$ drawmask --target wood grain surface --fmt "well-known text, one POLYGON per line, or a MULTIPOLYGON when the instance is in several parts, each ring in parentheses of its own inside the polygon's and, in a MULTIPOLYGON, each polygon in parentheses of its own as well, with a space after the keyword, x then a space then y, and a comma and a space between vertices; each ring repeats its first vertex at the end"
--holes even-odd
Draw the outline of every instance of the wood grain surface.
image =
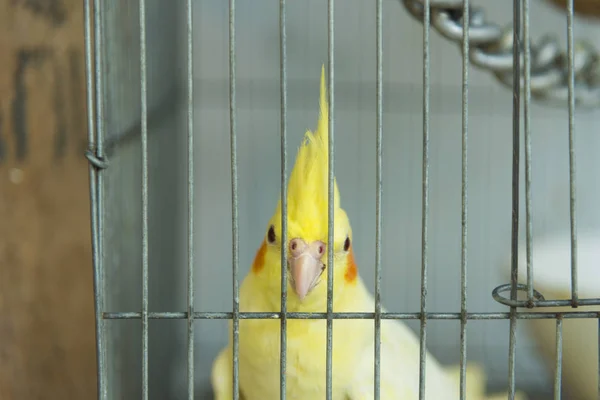
POLYGON ((94 329, 88 170, 83 154, 86 142, 86 118, 84 74, 82 0, 0 0, 0 138, 0 400, 53 399, 93 399, 96 395, 95 341, 94 329))

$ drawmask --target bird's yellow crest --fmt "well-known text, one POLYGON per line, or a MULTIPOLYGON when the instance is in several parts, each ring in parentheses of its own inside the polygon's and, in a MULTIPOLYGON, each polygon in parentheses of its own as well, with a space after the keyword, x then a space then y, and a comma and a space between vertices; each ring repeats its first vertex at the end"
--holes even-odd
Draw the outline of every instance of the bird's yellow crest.
MULTIPOLYGON (((325 79, 325 69, 322 65, 320 84, 320 108, 316 131, 307 130, 297 155, 288 184, 288 237, 301 237, 307 240, 327 240, 328 186, 328 155, 329 133, 328 129, 329 109, 325 79)), ((340 206, 339 193, 337 183, 334 176, 334 239, 336 251, 349 233, 350 228, 346 214, 340 206)), ((270 222, 275 228, 276 232, 281 232, 281 199, 279 201, 270 222)))

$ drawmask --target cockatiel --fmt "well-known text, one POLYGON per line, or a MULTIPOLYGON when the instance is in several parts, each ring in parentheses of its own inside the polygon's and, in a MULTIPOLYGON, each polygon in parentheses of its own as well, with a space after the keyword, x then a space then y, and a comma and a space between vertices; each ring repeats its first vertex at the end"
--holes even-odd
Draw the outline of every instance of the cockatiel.
MULTIPOLYGON (((316 132, 306 132, 288 183, 288 227, 286 248, 288 252, 288 290, 287 311, 292 312, 326 312, 327 290, 327 275, 333 272, 333 312, 374 312, 374 300, 359 275, 354 256, 352 230, 348 216, 341 207, 337 184, 334 179, 334 243, 328 243, 328 109, 324 68, 322 66, 320 88, 320 113, 316 132), (334 265, 327 265, 327 247, 333 245, 334 265)), ((338 320, 333 320, 332 391, 334 400, 360 400, 373 398, 374 382, 374 322, 370 320, 338 320)), ((240 398, 247 400, 270 400, 280 398, 280 320, 239 320, 239 376, 240 398)), ((313 400, 326 398, 326 320, 289 319, 287 323, 287 376, 286 397, 290 400, 313 400)), ((418 399, 419 379, 419 342, 415 334, 401 321, 381 320, 380 399, 418 399)), ((240 286, 240 312, 279 312, 281 287, 281 200, 269 222, 250 271, 240 286)), ((432 400, 459 399, 458 375, 440 364, 428 353, 426 364, 426 398, 432 400)), ((230 322, 228 346, 222 350, 214 361, 211 380, 216 400, 232 400, 232 326, 230 322)), ((485 399, 481 375, 477 381, 467 381, 468 399, 485 399)))

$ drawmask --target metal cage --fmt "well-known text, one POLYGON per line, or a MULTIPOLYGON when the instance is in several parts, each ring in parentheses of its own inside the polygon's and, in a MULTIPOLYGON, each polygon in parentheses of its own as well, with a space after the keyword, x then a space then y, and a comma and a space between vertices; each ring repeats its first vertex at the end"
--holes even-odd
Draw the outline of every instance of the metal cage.
MULTIPOLYGON (((425 355, 431 321, 452 320, 460 322, 459 350, 461 399, 465 398, 468 322, 474 320, 509 320, 508 366, 509 398, 514 398, 516 385, 517 326, 520 320, 547 319, 556 320, 556 355, 553 391, 555 398, 561 398, 562 329, 564 319, 591 319, 600 327, 600 298, 581 297, 578 288, 578 210, 576 177, 575 108, 596 107, 600 104, 596 49, 589 43, 575 47, 573 0, 568 1, 566 53, 549 35, 536 45, 530 43, 529 0, 513 0, 511 30, 486 22, 482 9, 474 8, 469 0, 434 0, 374 1, 360 7, 373 9, 375 48, 367 51, 375 61, 374 112, 375 168, 375 221, 374 276, 376 307, 372 313, 332 313, 332 274, 328 274, 328 305, 326 313, 243 313, 239 311, 240 240, 239 187, 238 117, 238 50, 243 47, 249 60, 248 39, 236 35, 238 8, 250 6, 230 0, 226 15, 220 7, 222 2, 200 5, 201 1, 172 2, 144 0, 137 2, 106 2, 84 0, 88 125, 92 233, 98 369, 98 398, 177 398, 185 392, 189 399, 198 398, 197 358, 204 357, 207 364, 213 359, 196 348, 195 337, 203 333, 196 321, 233 319, 235 351, 239 340, 236 329, 240 319, 259 318, 280 319, 282 332, 281 373, 281 399, 285 398, 286 323, 288 319, 327 318, 327 399, 331 398, 331 347, 333 320, 341 318, 373 319, 375 326, 375 358, 379 356, 380 319, 418 320, 421 350, 419 399, 424 399, 425 355), (420 186, 420 218, 412 222, 420 225, 420 310, 382 313, 382 189, 384 178, 384 140, 393 141, 394 129, 384 129, 385 103, 394 101, 383 93, 394 86, 384 86, 384 28, 387 12, 412 16, 422 23, 422 57, 415 68, 422 69, 422 106, 412 111, 422 115, 421 157, 420 186), (470 63, 479 72, 489 70, 501 84, 512 90, 511 191, 511 204, 498 219, 510 230, 510 284, 489 283, 482 290, 499 303, 497 311, 475 312, 468 309, 469 190, 470 96, 470 63), (449 40, 458 44, 461 54, 460 204, 459 285, 453 288, 459 297, 459 309, 453 312, 432 311, 430 304, 431 200, 431 110, 443 107, 432 101, 431 27, 444 37, 443 48, 449 40), (547 299, 535 289, 532 252, 533 232, 532 171, 532 112, 553 112, 547 104, 535 110, 535 102, 553 101, 568 112, 568 154, 571 299, 547 299), (220 185, 223 174, 196 157, 198 133, 195 107, 204 90, 228 97, 229 136, 213 134, 208 140, 229 140, 230 172, 232 287, 232 311, 205 311, 198 303, 198 281, 214 279, 215 273, 199 268, 199 241, 221 240, 206 234, 196 235, 197 169, 200 164, 220 185), (213 78, 198 83, 194 77, 194 42, 203 26, 194 23, 193 7, 214 7, 215 15, 229 22, 227 29, 228 54, 214 47, 209 50, 228 62, 228 79, 213 78), (524 175, 526 266, 526 283, 518 283, 519 248, 522 171, 524 175), (544 312, 545 307, 570 307, 574 309, 544 312), (521 138, 524 142, 524 169, 521 165, 521 138), (521 290, 526 298, 517 299, 521 290)), ((291 117, 306 124, 314 119, 311 107, 290 117, 289 94, 303 87, 302 80, 288 80, 290 3, 280 0, 278 9, 270 2, 271 17, 278 19, 279 35, 264 42, 279 43, 279 85, 270 87, 269 77, 245 75, 241 83, 247 96, 255 78, 267 92, 279 94, 279 123, 274 125, 280 145, 269 150, 280 153, 279 185, 267 190, 272 200, 279 189, 285 215, 289 147, 295 143, 288 125, 291 117)), ((334 156, 339 142, 336 92, 367 89, 349 87, 346 80, 338 87, 334 29, 338 15, 351 12, 329 0, 314 5, 325 18, 317 22, 326 28, 326 64, 330 105, 329 134, 329 199, 333 197, 334 156)), ((333 239, 333 201, 329 202, 329 241, 333 239)), ((238 362, 234 354, 234 394, 238 399, 238 362)), ((589 215, 583 226, 600 225, 600 214, 589 215)), ((375 398, 379 399, 379 363, 375 363, 375 398)), ((505 88, 496 93, 506 105, 510 99, 505 88)), ((287 295, 284 284, 280 306, 285 310, 287 295)), ((486 101, 486 91, 477 93, 478 101, 486 101)), ((221 255, 222 267, 228 265, 228 255, 221 255)), ((218 221, 207 215, 207 226, 218 221)), ((330 247, 327 260, 332 263, 333 255, 330 247)), ((590 196, 600 200, 598 189, 590 196)), ((214 235, 227 232, 220 226, 214 235)), ((306 98, 317 98, 311 91, 306 98)), ((294 41, 299 27, 294 26, 294 41)), ((592 171, 587 178, 599 176, 592 171)))

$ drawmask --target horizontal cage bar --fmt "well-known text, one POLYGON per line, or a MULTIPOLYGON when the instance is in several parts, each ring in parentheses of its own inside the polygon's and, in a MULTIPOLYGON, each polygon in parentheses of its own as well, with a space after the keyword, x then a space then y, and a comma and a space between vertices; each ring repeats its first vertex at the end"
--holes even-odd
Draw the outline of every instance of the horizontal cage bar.
MULTIPOLYGON (((548 312, 516 312, 516 319, 537 319, 576 318, 600 319, 600 312, 587 311, 563 312, 562 313, 548 312)), ((499 320, 510 319, 510 313, 481 312, 483 313, 466 313, 466 320, 499 320)), ((280 319, 283 313, 273 312, 238 312, 239 319, 280 319)), ((337 313, 331 313, 332 319, 375 319, 375 312, 351 312, 337 313)), ((422 314, 418 312, 410 313, 403 313, 381 312, 381 319, 398 320, 414 320, 421 319, 422 314)), ((148 319, 187 319, 187 312, 148 312, 148 319)), ((193 319, 232 319, 234 314, 230 312, 195 312, 193 319)), ((104 312, 103 319, 141 319, 141 312, 104 312)), ((291 312, 285 314, 288 319, 327 319, 327 313, 291 312)), ((425 313, 425 319, 436 320, 461 320, 463 313, 425 313)))

